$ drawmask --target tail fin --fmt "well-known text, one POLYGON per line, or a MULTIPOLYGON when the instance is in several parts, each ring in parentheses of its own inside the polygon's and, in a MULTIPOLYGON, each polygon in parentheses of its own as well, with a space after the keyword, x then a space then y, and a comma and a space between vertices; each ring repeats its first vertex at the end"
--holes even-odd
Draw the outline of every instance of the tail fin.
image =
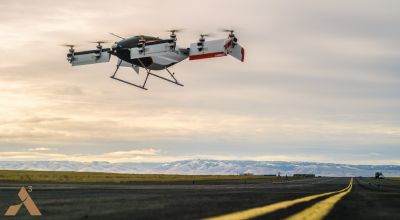
POLYGON ((241 61, 244 62, 245 52, 244 48, 240 45, 236 43, 236 45, 228 51, 228 54, 241 61))

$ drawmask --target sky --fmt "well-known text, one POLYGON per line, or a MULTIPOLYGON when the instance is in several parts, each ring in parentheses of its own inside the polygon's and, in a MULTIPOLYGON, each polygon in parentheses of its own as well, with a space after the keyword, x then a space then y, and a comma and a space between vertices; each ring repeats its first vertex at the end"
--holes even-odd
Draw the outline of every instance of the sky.
MULTIPOLYGON (((400 164, 400 1, 382 1, 361 0, 313 1, 304 0, 290 1, 255 0, 245 1, 189 1, 185 0, 151 1, 119 0, 109 1, 2 0, 0 4, 0 107, 0 161, 51 160, 129 162, 161 162, 192 159, 256 160, 303 161, 361 164, 400 164), (225 38, 226 34, 217 31, 221 28, 234 28, 240 43, 246 50, 245 63, 229 57, 192 61, 186 60, 171 68, 185 86, 181 87, 153 78, 149 79, 147 92, 110 79, 117 61, 113 57, 110 63, 73 67, 66 61, 67 48, 59 46, 65 43, 78 44, 77 50, 95 49, 95 45, 89 42, 98 40, 119 41, 108 32, 129 36, 144 34, 168 38, 167 29, 183 28, 184 32, 178 34, 178 45, 186 48, 198 40, 199 33, 212 33, 211 39, 225 38)), ((139 76, 126 67, 121 72, 121 76, 134 82, 143 81, 143 70, 139 76)))

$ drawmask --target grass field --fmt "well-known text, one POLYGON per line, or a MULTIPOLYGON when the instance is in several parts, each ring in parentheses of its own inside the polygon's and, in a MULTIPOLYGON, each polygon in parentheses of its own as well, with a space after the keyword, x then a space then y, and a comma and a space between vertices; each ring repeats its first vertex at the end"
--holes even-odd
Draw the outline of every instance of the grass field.
MULTIPOLYGON (((178 175, 156 174, 127 174, 107 173, 85 172, 69 172, 47 171, 26 171, 4 170, 0 170, 0 182, 26 182, 69 183, 128 183, 151 182, 176 182, 207 181, 244 180, 263 180, 261 179, 270 180, 281 180, 277 177, 256 175, 252 176, 226 175, 178 175)), ((293 179, 295 177, 289 177, 289 179, 293 179)), ((285 177, 281 177, 281 179, 286 179, 285 177)))

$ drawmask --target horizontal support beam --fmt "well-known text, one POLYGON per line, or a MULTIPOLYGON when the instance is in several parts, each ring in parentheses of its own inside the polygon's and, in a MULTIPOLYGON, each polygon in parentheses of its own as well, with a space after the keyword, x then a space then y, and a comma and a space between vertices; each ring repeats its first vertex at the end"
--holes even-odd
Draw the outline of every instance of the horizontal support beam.
POLYGON ((126 81, 112 76, 109 77, 111 78, 127 84, 140 88, 144 90, 148 90, 148 89, 142 86, 137 85, 126 81))

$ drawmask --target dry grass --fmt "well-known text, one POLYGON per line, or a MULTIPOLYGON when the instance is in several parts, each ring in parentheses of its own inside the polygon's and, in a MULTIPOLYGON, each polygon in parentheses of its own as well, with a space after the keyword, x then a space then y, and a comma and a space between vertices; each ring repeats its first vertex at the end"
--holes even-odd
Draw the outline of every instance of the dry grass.
POLYGON ((69 172, 47 171, 28 171, 0 170, 0 182, 38 182, 61 183, 124 183, 147 182, 160 182, 205 181, 240 180, 256 180, 260 179, 271 180, 278 180, 278 177, 264 176, 260 176, 256 175, 252 176, 224 175, 178 175, 156 174, 126 174, 108 173, 86 172, 69 172))

